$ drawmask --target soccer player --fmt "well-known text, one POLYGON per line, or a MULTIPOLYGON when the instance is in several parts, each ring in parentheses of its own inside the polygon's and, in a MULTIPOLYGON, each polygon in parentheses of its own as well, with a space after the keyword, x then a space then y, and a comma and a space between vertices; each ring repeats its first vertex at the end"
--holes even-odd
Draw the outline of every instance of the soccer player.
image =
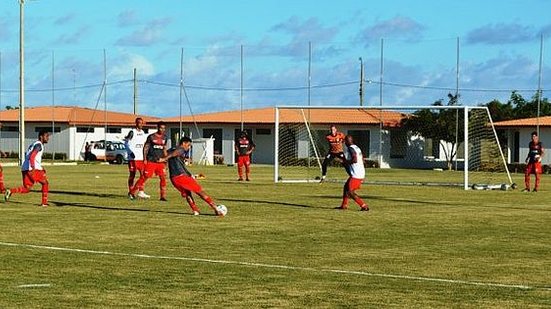
POLYGON ((235 150, 238 155, 238 162, 237 166, 238 172, 238 177, 239 175, 238 181, 243 181, 243 174, 242 169, 244 166, 245 170, 246 181, 250 181, 250 156, 255 149, 256 146, 253 141, 249 137, 246 131, 241 131, 239 137, 235 141, 235 150))
POLYGON ((200 196, 214 211, 216 215, 223 216, 223 214, 218 211, 215 203, 203 190, 194 178, 191 172, 187 169, 185 160, 189 157, 189 153, 191 146, 191 139, 188 137, 182 137, 179 142, 178 146, 169 150, 168 155, 160 159, 161 162, 168 162, 169 173, 172 184, 181 194, 181 196, 185 198, 193 212, 194 215, 199 215, 199 210, 195 203, 192 194, 192 192, 200 196))
POLYGON ((525 162, 527 163, 525 171, 525 188, 523 192, 530 192, 530 183, 531 173, 535 174, 535 184, 533 192, 537 192, 540 184, 540 175, 542 172, 542 168, 541 161, 544 154, 544 149, 541 142, 539 140, 538 133, 534 131, 531 135, 531 140, 529 143, 529 150, 525 162))
POLYGON ((341 206, 336 208, 344 210, 348 209, 348 201, 351 197, 360 207, 361 211, 369 211, 368 205, 360 198, 356 192, 356 190, 360 189, 362 181, 365 177, 365 168, 364 168, 362 152, 358 146, 354 144, 352 136, 348 135, 344 138, 346 149, 345 158, 343 162, 349 175, 349 177, 344 186, 343 191, 343 197, 341 206))
POLYGON ((130 191, 129 196, 130 199, 134 199, 136 193, 140 188, 144 188, 145 183, 147 180, 155 175, 159 176, 160 182, 160 201, 167 201, 166 196, 166 175, 165 164, 159 160, 167 155, 167 147, 166 124, 161 121, 157 124, 157 132, 150 134, 147 138, 143 148, 144 166, 144 171, 134 186, 130 191))
MULTIPOLYGON (((0 165, 0 193, 5 193, 6 190, 4 182, 3 169, 2 165, 0 165)), ((0 152, 0 157, 7 157, 7 154, 1 151, 0 152)))
POLYGON ((326 156, 322 164, 322 174, 320 182, 323 182, 326 178, 328 164, 335 158, 337 158, 341 161, 345 160, 344 156, 342 143, 343 143, 345 136, 342 132, 338 132, 337 128, 334 124, 330 126, 331 133, 325 137, 329 145, 329 151, 326 156))
POLYGON ((38 135, 38 140, 29 146, 26 152, 24 162, 22 166, 22 170, 23 186, 16 188, 6 190, 4 197, 6 202, 10 199, 11 195, 17 193, 23 193, 21 194, 29 193, 33 185, 38 182, 42 185, 42 195, 41 206, 48 207, 48 181, 46 177, 46 173, 41 164, 42 156, 44 149, 44 144, 48 143, 49 139, 49 134, 46 130, 41 130, 38 135))
MULTIPOLYGON (((129 132, 125 138, 125 146, 128 156, 129 161, 128 164, 129 175, 128 180, 128 185, 129 195, 135 183, 134 182, 137 170, 139 172, 141 177, 144 173, 144 155, 143 148, 148 136, 143 130, 144 122, 143 118, 135 118, 135 127, 129 132)), ((146 199, 151 197, 147 194, 145 194, 143 186, 138 188, 137 197, 146 199)))

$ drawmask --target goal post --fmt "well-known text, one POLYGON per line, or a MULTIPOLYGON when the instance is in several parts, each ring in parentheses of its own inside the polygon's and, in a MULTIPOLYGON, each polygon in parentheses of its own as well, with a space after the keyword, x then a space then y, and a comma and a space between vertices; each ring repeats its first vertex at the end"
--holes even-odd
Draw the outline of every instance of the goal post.
MULTIPOLYGON (((476 188, 491 188, 503 185, 506 189, 513 184, 507 165, 507 160, 501 147, 498 133, 495 129, 489 111, 486 107, 470 106, 378 106, 374 107, 342 106, 277 106, 275 110, 274 182, 319 182, 321 174, 321 164, 330 149, 325 136, 329 134, 329 125, 336 125, 339 132, 351 135, 363 153, 366 167, 378 167, 368 171, 365 182, 370 183, 458 186, 465 189, 476 188)), ((326 181, 345 181, 347 175, 341 163, 335 160, 329 166, 326 181)))

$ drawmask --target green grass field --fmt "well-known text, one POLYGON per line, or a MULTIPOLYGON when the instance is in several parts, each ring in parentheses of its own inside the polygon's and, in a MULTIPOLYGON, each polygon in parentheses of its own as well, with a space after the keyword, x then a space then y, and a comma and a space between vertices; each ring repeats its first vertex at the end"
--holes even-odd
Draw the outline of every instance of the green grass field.
MULTIPOLYGON (((39 208, 40 192, 13 196, 9 203, 0 205, 0 308, 31 307, 240 307, 461 307, 526 308, 551 307, 551 177, 544 175, 542 191, 535 193, 522 193, 518 191, 465 191, 455 188, 366 185, 359 192, 370 204, 371 212, 360 212, 353 203, 349 211, 333 210, 340 204, 341 184, 273 184, 271 167, 253 167, 253 182, 237 183, 233 167, 192 167, 192 171, 208 175, 201 182, 206 191, 219 203, 227 205, 230 214, 224 218, 215 217, 202 201, 197 201, 204 215, 194 217, 177 192, 169 185, 169 203, 158 202, 158 178, 149 182, 146 191, 153 196, 149 201, 129 201, 126 197, 126 166, 80 165, 48 168, 50 183, 50 208, 39 208)), ((18 168, 5 167, 5 182, 9 187, 21 184, 18 168)), ((369 169, 367 175, 374 178, 390 172, 369 169)), ((522 175, 517 174, 514 181, 522 184, 522 175)))

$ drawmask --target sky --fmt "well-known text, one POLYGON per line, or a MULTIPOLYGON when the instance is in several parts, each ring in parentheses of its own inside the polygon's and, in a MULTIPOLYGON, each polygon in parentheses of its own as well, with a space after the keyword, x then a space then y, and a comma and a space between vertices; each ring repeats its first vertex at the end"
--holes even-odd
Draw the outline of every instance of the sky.
MULTIPOLYGON (((51 105, 73 105, 127 112, 133 112, 133 68, 137 70, 138 113, 163 117, 218 111, 281 105, 359 105, 360 56, 365 67, 364 105, 428 105, 453 93, 458 82, 461 104, 476 105, 495 99, 506 101, 514 89, 529 99, 534 94, 540 78, 544 94, 551 89, 551 54, 545 46, 551 44, 550 0, 477 1, 467 0, 321 1, 258 0, 254 1, 136 0, 96 1, 26 0, 25 5, 25 74, 27 106, 51 105), (542 75, 539 70, 541 36, 544 41, 542 75)), ((18 105, 19 0, 0 0, 0 108, 18 105)))

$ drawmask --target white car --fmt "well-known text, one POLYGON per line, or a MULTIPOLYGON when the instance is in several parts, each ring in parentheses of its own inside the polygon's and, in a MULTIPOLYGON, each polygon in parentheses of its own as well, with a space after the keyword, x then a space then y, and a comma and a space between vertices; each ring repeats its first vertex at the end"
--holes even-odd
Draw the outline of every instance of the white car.
POLYGON ((123 142, 117 141, 107 141, 107 143, 103 140, 91 142, 91 160, 106 161, 117 164, 122 164, 128 161, 128 155, 123 142))

